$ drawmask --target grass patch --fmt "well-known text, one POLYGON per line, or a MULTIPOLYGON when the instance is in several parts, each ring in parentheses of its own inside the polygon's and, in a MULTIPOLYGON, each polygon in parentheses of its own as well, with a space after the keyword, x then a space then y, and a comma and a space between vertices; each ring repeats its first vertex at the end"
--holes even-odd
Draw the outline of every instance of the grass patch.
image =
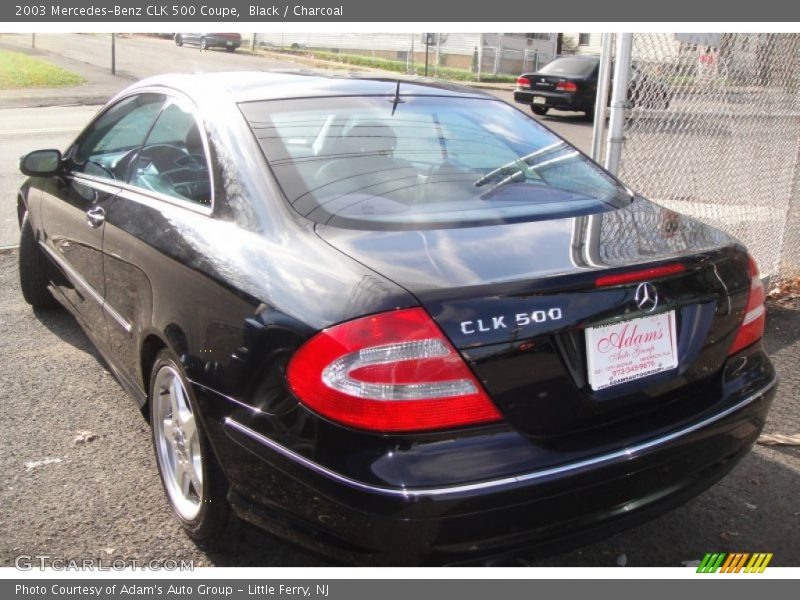
POLYGON ((43 60, 16 52, 0 50, 0 89, 39 88, 74 86, 85 82, 84 78, 43 60))
MULTIPOLYGON (((269 51, 346 64, 403 73, 407 73, 407 65, 405 61, 394 60, 354 54, 345 54, 322 50, 266 47, 265 50, 269 51)), ((428 72, 429 76, 447 80, 460 81, 478 81, 477 74, 465 69, 429 65, 428 72)), ((515 83, 517 79, 517 75, 512 75, 481 73, 480 82, 515 83)), ((417 75, 424 75, 424 63, 414 62, 413 69, 417 75)))

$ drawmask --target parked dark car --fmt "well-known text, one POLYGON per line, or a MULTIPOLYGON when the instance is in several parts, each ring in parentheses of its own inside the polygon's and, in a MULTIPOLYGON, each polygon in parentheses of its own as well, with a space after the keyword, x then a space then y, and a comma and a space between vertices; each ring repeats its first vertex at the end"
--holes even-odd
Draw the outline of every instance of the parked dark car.
POLYGON ((562 139, 521 111, 475 89, 426 82, 265 73, 164 76, 139 82, 112 99, 66 151, 40 150, 20 159, 27 180, 19 192, 21 289, 33 307, 64 306, 75 316, 121 383, 149 418, 160 474, 174 513, 191 537, 209 543, 222 538, 231 514, 337 561, 362 564, 461 563, 530 550, 580 544, 651 518, 698 494, 730 471, 758 438, 775 391, 776 373, 762 347, 764 292, 755 264, 740 243, 719 231, 638 197, 562 139))
POLYGON ((229 52, 233 52, 241 46, 242 40, 240 33, 175 33, 174 38, 175 44, 179 46, 186 44, 198 45, 203 50, 216 47, 223 48, 229 52))
MULTIPOLYGON (((588 118, 593 118, 594 114, 597 91, 600 58, 596 56, 582 56, 576 55, 555 59, 536 72, 523 74, 517 79, 517 86, 514 92, 514 101, 528 105, 536 115, 545 115, 550 109, 585 112, 588 118)), ((668 108, 670 101, 670 91, 667 83, 655 75, 647 65, 634 63, 631 67, 627 96, 629 107, 639 106, 650 108, 668 108)))

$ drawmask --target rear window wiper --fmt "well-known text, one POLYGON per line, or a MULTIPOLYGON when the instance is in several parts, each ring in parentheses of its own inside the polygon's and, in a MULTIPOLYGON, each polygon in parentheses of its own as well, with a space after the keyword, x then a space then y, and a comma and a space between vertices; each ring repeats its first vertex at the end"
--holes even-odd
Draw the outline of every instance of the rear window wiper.
POLYGON ((527 175, 532 174, 534 178, 539 178, 534 173, 529 162, 533 159, 556 151, 567 144, 563 141, 559 141, 555 143, 535 151, 527 155, 519 157, 489 172, 477 179, 474 183, 474 187, 480 187, 499 176, 506 173, 511 170, 515 172, 520 171, 527 175))
POLYGON ((521 183, 526 181, 527 177, 524 171, 518 170, 505 177, 494 185, 488 190, 480 195, 482 199, 498 188, 511 183, 521 183))
POLYGON ((520 173, 524 173, 521 167, 521 162, 524 166, 525 164, 521 157, 511 162, 501 166, 489 172, 477 179, 474 183, 474 187, 480 187, 491 181, 497 177, 513 170, 512 177, 520 173))

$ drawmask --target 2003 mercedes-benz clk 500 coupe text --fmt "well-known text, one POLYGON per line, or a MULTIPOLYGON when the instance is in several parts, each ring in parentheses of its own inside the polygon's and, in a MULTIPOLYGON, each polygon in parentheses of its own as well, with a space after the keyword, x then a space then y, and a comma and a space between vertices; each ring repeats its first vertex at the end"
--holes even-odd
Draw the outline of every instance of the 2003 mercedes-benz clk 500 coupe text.
POLYGON ((777 378, 760 342, 764 327, 764 292, 755 263, 736 239, 638 197, 578 151, 516 108, 474 90, 430 82, 328 77, 308 74, 232 73, 160 77, 137 83, 113 99, 63 154, 54 150, 36 151, 20 160, 28 179, 19 192, 21 286, 28 303, 43 308, 59 303, 72 312, 150 420, 161 479, 176 516, 195 540, 220 539, 231 514, 339 561, 363 564, 457 563, 584 542, 653 517, 699 493, 726 474, 748 450, 762 429, 777 378))

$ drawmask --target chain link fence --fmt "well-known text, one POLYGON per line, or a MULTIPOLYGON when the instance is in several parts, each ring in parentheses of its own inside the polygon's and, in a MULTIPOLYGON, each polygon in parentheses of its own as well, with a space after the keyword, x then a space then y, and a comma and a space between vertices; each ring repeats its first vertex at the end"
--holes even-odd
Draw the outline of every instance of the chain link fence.
POLYGON ((632 61, 619 177, 633 189, 662 205, 714 225, 742 240, 754 254, 764 274, 776 279, 800 276, 800 34, 633 34, 632 61))
POLYGON ((554 53, 546 50, 530 49, 521 50, 508 48, 489 46, 483 46, 481 54, 481 74, 501 74, 517 76, 523 73, 535 72, 557 57, 554 53))
POLYGON ((426 34, 368 33, 256 33, 254 45, 252 38, 245 42, 263 49, 313 54, 317 57, 363 66, 374 66, 416 75, 424 75, 427 50, 428 76, 450 79, 473 80, 503 80, 514 81, 519 74, 537 70, 555 58, 555 38, 555 34, 532 34, 545 37, 530 39, 521 36, 526 34, 437 33, 426 34))

